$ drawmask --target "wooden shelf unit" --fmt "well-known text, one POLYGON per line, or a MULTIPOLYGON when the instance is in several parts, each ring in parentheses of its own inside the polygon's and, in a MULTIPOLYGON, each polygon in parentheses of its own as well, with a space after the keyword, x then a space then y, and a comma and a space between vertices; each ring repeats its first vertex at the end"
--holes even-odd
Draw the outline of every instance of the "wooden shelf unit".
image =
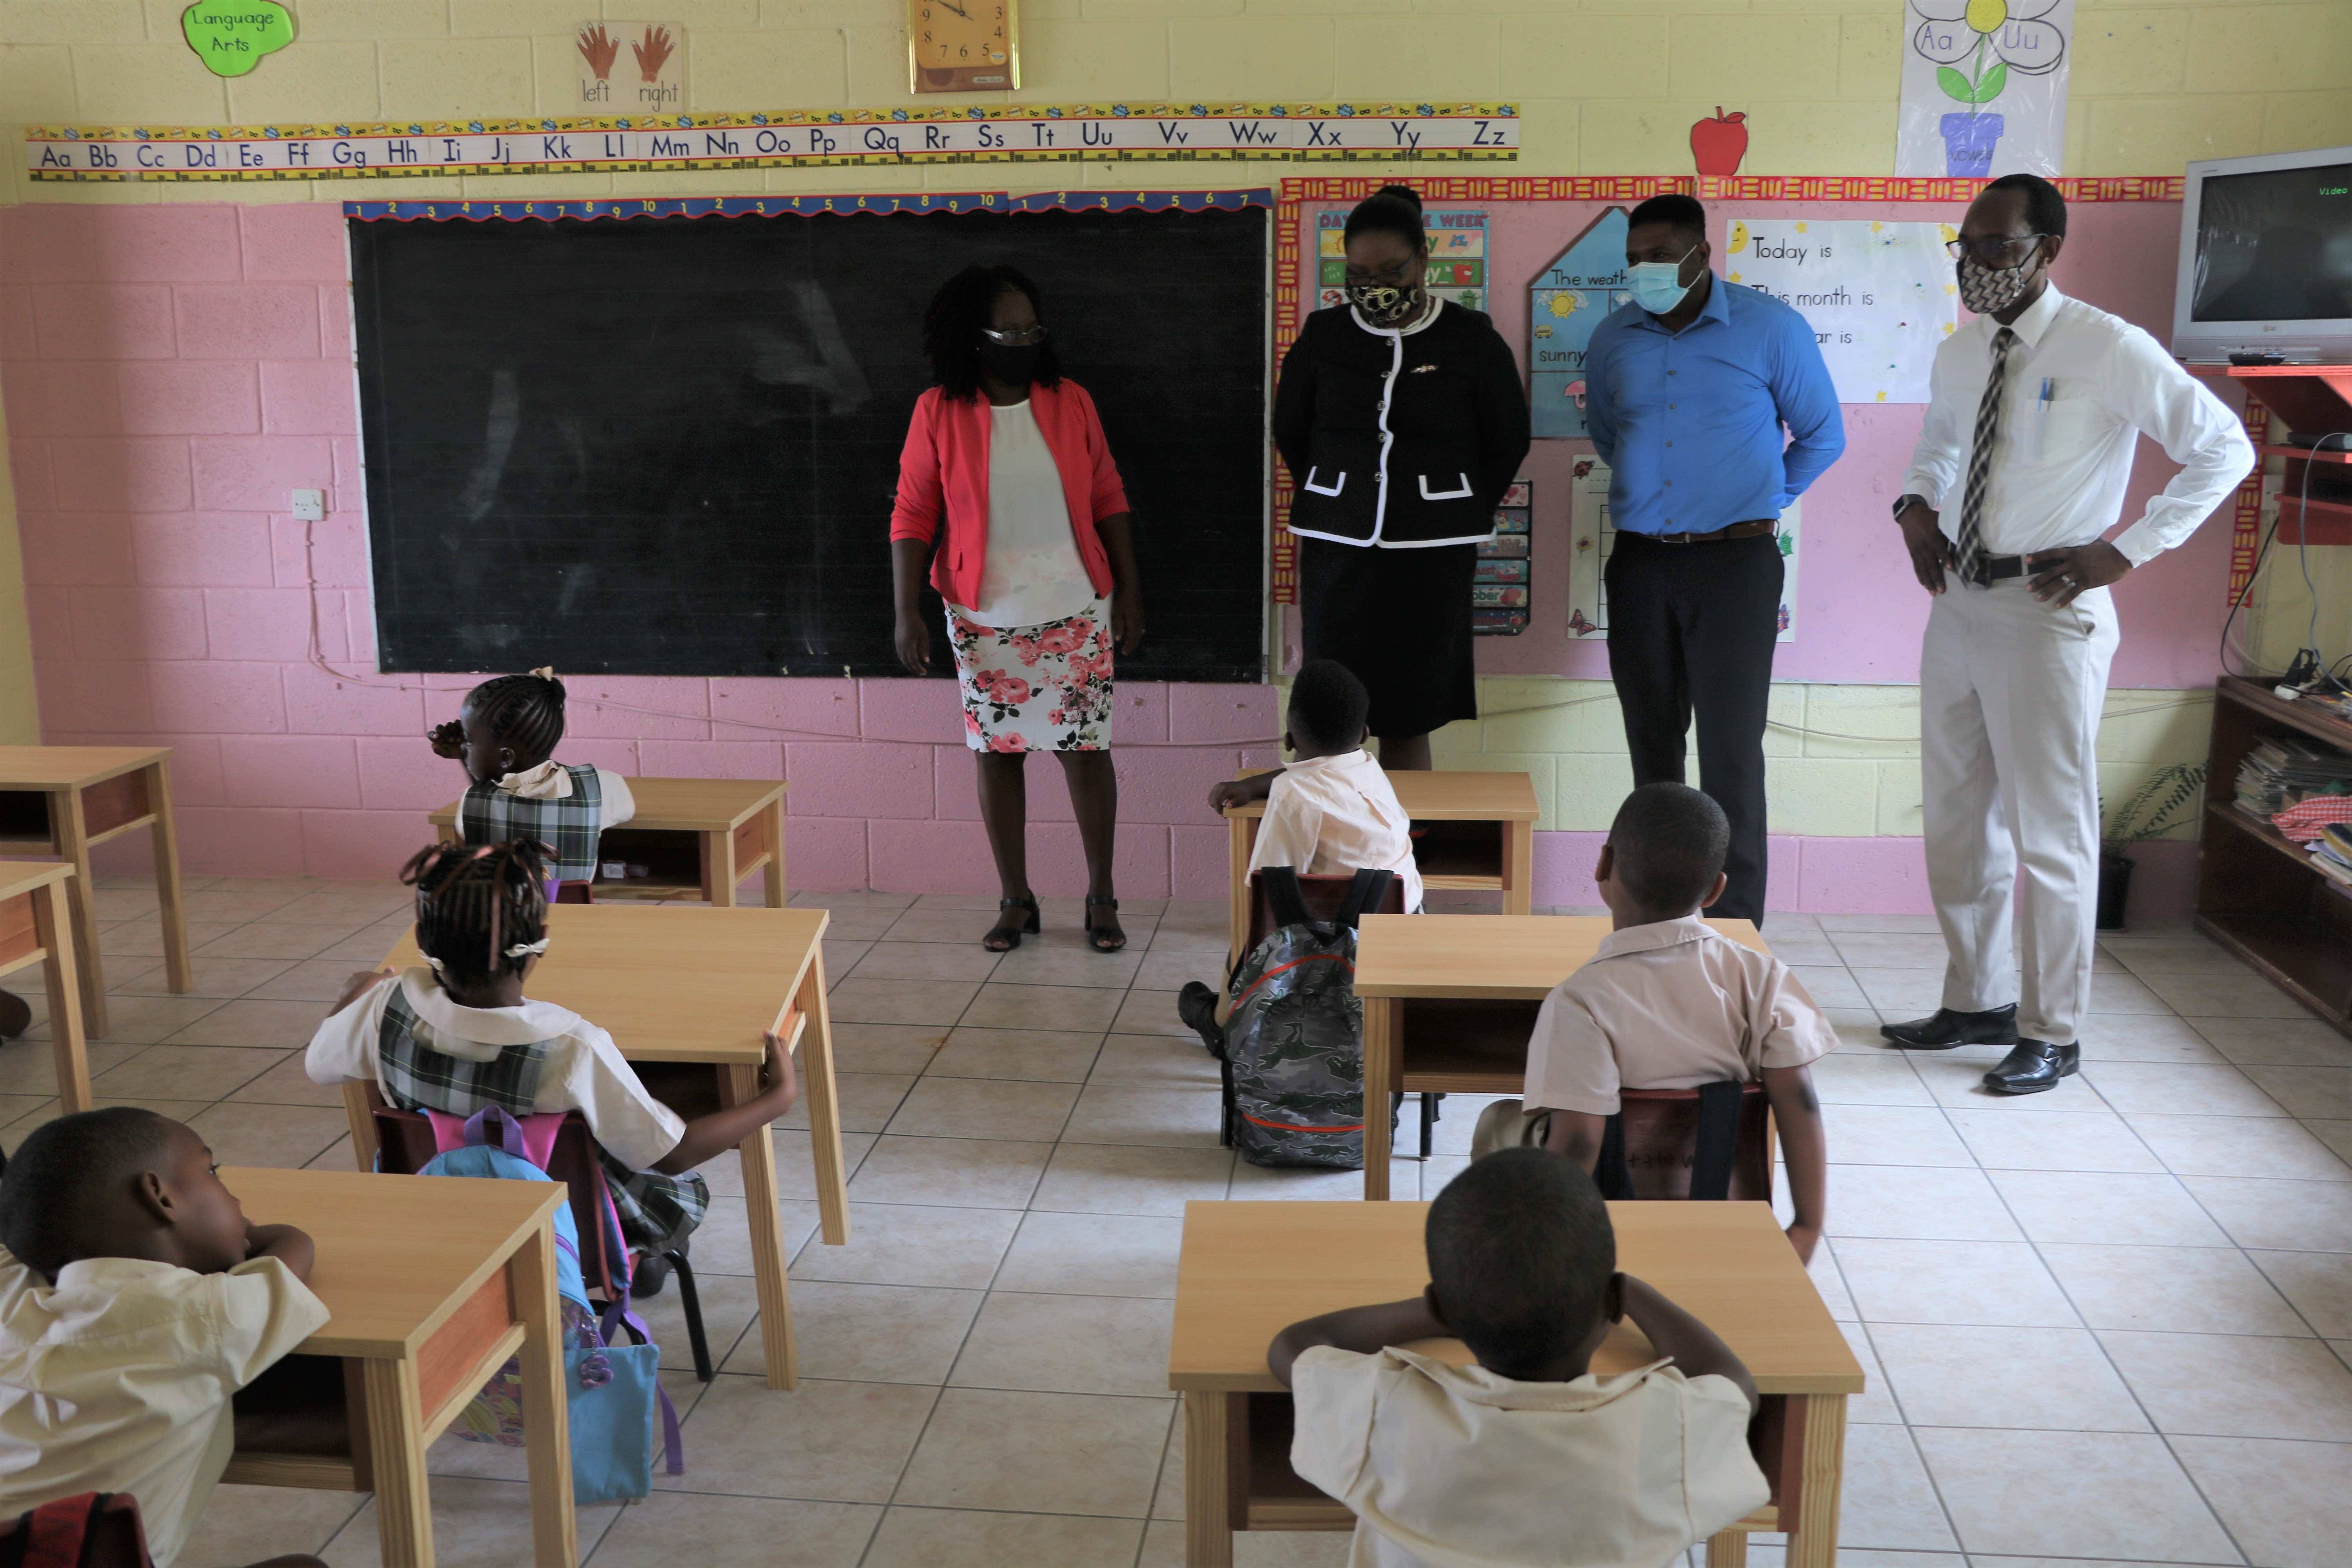
MULTIPOLYGON (((2239 384, 2250 399, 2270 411, 2273 437, 2290 431, 2313 436, 2352 429, 2352 366, 2339 365, 2227 366, 2226 378, 2239 384)), ((2274 441, 2257 447, 2260 458, 2283 458, 2286 466, 2278 502, 2277 544, 2352 545, 2352 502, 2322 496, 2302 502, 2306 471, 2317 464, 2321 471, 2309 475, 2314 488, 2324 487, 2335 478, 2328 470, 2352 461, 2352 453, 2320 453, 2274 441)))
POLYGON ((2236 809, 2231 799, 2242 759, 2263 740, 2284 733, 2309 737, 2352 753, 2352 722, 2307 701, 2281 699, 2263 684, 2226 675, 2217 684, 2195 919, 2199 930, 2231 950, 2335 1027, 2352 1036, 2352 891, 2310 865, 2307 851, 2236 809))

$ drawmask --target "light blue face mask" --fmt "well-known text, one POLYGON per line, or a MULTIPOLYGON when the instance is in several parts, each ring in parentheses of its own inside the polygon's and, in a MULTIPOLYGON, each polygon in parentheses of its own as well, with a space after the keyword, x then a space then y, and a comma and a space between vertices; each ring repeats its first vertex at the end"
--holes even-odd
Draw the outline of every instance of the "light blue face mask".
POLYGON ((1630 265, 1627 270, 1629 289, 1635 302, 1653 316, 1669 313, 1682 302, 1697 281, 1695 278, 1688 285, 1680 281, 1680 268, 1699 247, 1696 246, 1675 262, 1647 262, 1630 265))

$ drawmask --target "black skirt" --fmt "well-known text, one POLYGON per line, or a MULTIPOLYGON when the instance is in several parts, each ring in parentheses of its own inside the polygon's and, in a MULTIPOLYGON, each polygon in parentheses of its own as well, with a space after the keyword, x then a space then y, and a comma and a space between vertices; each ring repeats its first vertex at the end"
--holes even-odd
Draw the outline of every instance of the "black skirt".
POLYGON ((1476 717, 1471 597, 1477 552, 1473 543, 1397 550, 1352 546, 1300 537, 1298 576, 1305 658, 1335 658, 1361 679, 1370 694, 1370 728, 1377 737, 1406 737, 1432 732, 1450 722, 1476 717))

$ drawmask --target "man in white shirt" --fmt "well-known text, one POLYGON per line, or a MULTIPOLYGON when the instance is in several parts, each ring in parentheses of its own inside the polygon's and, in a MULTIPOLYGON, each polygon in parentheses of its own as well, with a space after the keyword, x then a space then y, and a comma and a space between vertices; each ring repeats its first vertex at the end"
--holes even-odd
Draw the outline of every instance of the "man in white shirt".
POLYGON ((1941 1008, 1931 1017, 1884 1026, 1883 1034, 1906 1049, 2015 1042, 1984 1081, 1994 1093, 2045 1092, 2079 1068, 2078 1021, 2088 1004, 2093 962, 2099 826, 2095 742, 2118 626, 2107 584, 2187 538, 2251 470, 2254 456, 2238 419, 2140 329, 2061 293, 2047 279, 2066 232, 2065 203, 2053 184, 2031 174, 1995 179, 1970 206, 1953 248, 1962 300, 1978 317, 1938 347, 1925 427, 1895 510, 1920 584, 1936 596, 1924 642, 1921 683, 1924 815, 1927 876, 1949 954, 1941 1008), (2141 433, 2183 467, 2137 521, 2109 542, 2141 433), (2012 893, 2021 870, 2024 879, 2012 989, 2012 893))

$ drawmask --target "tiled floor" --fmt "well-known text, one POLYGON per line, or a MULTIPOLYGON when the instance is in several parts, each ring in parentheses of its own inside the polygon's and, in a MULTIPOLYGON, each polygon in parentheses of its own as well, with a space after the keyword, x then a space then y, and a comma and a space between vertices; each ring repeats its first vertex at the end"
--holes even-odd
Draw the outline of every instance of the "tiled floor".
MULTIPOLYGON (((1941 946, 1921 919, 1774 916, 1767 933, 1839 1023, 1845 1048, 1816 1067, 1834 1161, 1830 1235, 1815 1272, 1872 1376, 1849 1439, 1842 1561, 1869 1568, 2234 1563, 2343 1568, 2352 1510, 2352 1047, 2210 945, 2178 929, 2106 942, 2082 1078, 2044 1097, 1995 1102, 1975 1088, 1992 1049, 1906 1057, 1877 1045, 1876 1022, 1933 1007, 1941 946)), ((689 1471, 641 1506, 583 1510, 582 1552, 602 1568, 688 1563, 799 1568, 1133 1568, 1181 1562, 1180 1457, 1164 1367, 1181 1204, 1193 1197, 1356 1197, 1359 1178, 1241 1167, 1215 1143, 1215 1074, 1174 1018, 1172 989, 1220 963, 1223 906, 1127 904, 1130 952, 1105 958, 1079 947, 1075 901, 1047 900, 1045 935, 1000 961, 976 947, 992 900, 834 894, 829 961, 853 1179, 853 1244, 803 1244, 814 1225, 804 1136, 781 1130, 804 1384, 793 1395, 765 1390, 730 1160, 710 1169, 719 1199, 695 1249, 724 1373, 708 1391, 671 1373, 687 1422, 689 1471)), ((113 1037, 91 1047, 98 1091, 186 1118, 230 1163, 344 1163, 338 1103, 303 1079, 295 1052, 350 970, 382 956, 403 924, 404 893, 393 887, 222 880, 190 883, 200 997, 163 995, 152 893, 129 881, 102 889, 113 1037)), ((184 1563, 205 1568, 310 1549, 342 1568, 377 1562, 371 1508, 345 1495, 224 1489, 184 1563)), ((512 1454, 446 1440, 434 1451, 439 1556, 451 1568, 527 1564, 527 1513, 512 1454)), ((47 1052, 25 1043, 0 1049, 1 1142, 50 1112, 47 1052)), ((1458 1169, 1476 1103, 1450 1101, 1435 1160, 1397 1163, 1394 1191, 1426 1194, 1458 1169)), ((1244 1564, 1338 1564, 1345 1537, 1244 1537, 1244 1564)), ((672 1298, 653 1317, 665 1343, 684 1343, 672 1298)))

